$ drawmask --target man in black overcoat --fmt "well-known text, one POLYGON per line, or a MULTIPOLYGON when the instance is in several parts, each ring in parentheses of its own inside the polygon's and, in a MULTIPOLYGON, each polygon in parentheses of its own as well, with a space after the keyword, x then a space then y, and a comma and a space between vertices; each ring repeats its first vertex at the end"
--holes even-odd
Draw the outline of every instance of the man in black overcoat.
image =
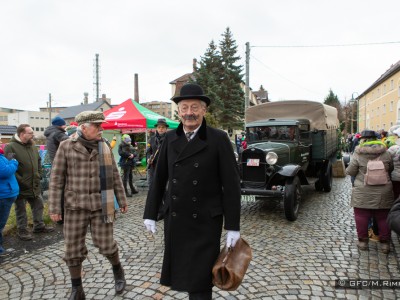
POLYGON ((240 236, 240 181, 237 165, 232 147, 227 135, 224 131, 208 127, 204 118, 210 99, 204 95, 202 88, 196 84, 187 84, 182 87, 179 95, 172 99, 178 106, 178 112, 181 122, 178 128, 167 133, 160 150, 152 185, 149 191, 145 208, 144 215, 146 229, 154 233, 156 229, 156 218, 168 183, 164 206, 164 229, 165 249, 160 283, 175 290, 188 292, 191 300, 199 299, 204 300, 212 299, 212 268, 220 251, 220 242, 223 226, 227 233, 227 246, 234 246, 240 236))

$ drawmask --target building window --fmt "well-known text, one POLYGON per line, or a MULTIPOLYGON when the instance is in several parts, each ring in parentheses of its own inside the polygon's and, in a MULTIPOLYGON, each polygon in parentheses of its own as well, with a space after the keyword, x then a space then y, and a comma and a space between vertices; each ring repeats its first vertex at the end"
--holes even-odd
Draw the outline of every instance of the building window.
POLYGON ((390 85, 390 88, 392 91, 394 87, 394 83, 392 78, 390 85))
POLYGON ((381 113, 385 114, 386 112, 386 104, 383 104, 383 112, 381 113))
POLYGON ((44 131, 44 128, 42 127, 41 126, 40 131, 44 131))
POLYGON ((391 101, 390 104, 390 110, 392 113, 393 109, 393 101, 391 101))
POLYGON ((383 94, 386 94, 386 84, 384 84, 383 90, 383 94))
POLYGON ((390 125, 391 128, 393 126, 393 122, 391 122, 390 125))

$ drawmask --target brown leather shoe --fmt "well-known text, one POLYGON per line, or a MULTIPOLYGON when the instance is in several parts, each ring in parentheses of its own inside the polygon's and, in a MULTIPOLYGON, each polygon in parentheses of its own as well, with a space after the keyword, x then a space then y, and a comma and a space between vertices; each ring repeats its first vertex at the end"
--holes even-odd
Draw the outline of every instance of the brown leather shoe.
POLYGON ((381 241, 380 243, 381 247, 380 245, 381 251, 382 253, 387 254, 390 252, 390 242, 388 241, 381 241))
POLYGON ((358 245, 357 245, 360 250, 365 251, 369 249, 368 244, 369 240, 368 238, 364 239, 363 238, 359 238, 358 245))

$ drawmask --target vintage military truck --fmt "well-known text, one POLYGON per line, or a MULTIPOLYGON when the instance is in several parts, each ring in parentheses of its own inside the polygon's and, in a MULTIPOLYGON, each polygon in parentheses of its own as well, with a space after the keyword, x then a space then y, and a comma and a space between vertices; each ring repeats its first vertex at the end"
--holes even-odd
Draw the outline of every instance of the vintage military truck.
POLYGON ((241 178, 241 194, 246 195, 255 195, 257 199, 267 200, 271 197, 282 197, 285 215, 288 220, 293 221, 297 219, 302 195, 302 185, 314 184, 317 191, 331 192, 332 183, 332 164, 336 159, 336 153, 338 149, 337 139, 338 121, 336 108, 317 102, 302 100, 290 100, 265 103, 246 109, 246 136, 248 147, 241 153, 239 163, 241 178))

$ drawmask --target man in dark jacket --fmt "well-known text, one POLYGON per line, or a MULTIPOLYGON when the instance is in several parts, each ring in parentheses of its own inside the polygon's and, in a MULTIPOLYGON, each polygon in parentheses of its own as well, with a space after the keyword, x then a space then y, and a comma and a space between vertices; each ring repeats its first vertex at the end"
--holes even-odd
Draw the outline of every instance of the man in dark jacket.
POLYGON ((208 127, 204 118, 210 99, 204 95, 202 88, 196 84, 187 84, 182 87, 179 96, 174 97, 173 101, 177 104, 181 123, 177 129, 168 132, 162 144, 155 171, 153 182, 149 190, 144 215, 146 229, 154 233, 156 229, 156 218, 168 183, 164 207, 164 229, 165 249, 160 283, 170 287, 174 290, 189 292, 189 299, 201 299, 207 300, 212 298, 212 268, 220 252, 220 242, 223 224, 227 232, 227 246, 234 246, 240 236, 240 182, 238 169, 233 150, 227 134, 223 131, 208 127))
POLYGON ((164 140, 167 129, 169 126, 164 118, 160 118, 155 125, 156 129, 156 133, 155 134, 150 140, 148 146, 147 144, 146 157, 147 161, 149 178, 148 181, 149 186, 151 185, 154 174, 155 167, 157 163, 158 157, 159 152, 163 141, 164 140))
POLYGON ((52 119, 52 126, 47 127, 45 131, 44 130, 44 134, 47 140, 47 149, 51 164, 53 162, 55 155, 60 143, 65 140, 68 139, 68 135, 66 133, 66 124, 65 120, 58 116, 52 119))
POLYGON ((136 163, 137 155, 136 151, 132 145, 132 140, 128 134, 123 134, 121 142, 118 149, 118 153, 120 156, 119 164, 121 168, 123 173, 122 178, 123 184, 125 191, 127 197, 132 197, 132 194, 138 193, 138 189, 136 187, 133 182, 133 175, 132 173, 135 167, 136 163), (129 193, 127 188, 128 182, 132 193, 129 193))
POLYGON ((41 175, 41 160, 37 149, 33 141, 34 133, 29 124, 22 124, 17 127, 17 132, 13 137, 5 149, 6 156, 14 152, 14 157, 19 163, 18 169, 16 173, 16 177, 19 185, 20 191, 19 195, 15 202, 15 210, 17 221, 18 236, 22 240, 31 240, 32 236, 27 227, 28 223, 26 209, 26 200, 30 204, 33 218, 33 233, 46 233, 55 230, 51 227, 46 227, 43 221, 43 210, 44 208, 41 196, 40 179, 41 175))

